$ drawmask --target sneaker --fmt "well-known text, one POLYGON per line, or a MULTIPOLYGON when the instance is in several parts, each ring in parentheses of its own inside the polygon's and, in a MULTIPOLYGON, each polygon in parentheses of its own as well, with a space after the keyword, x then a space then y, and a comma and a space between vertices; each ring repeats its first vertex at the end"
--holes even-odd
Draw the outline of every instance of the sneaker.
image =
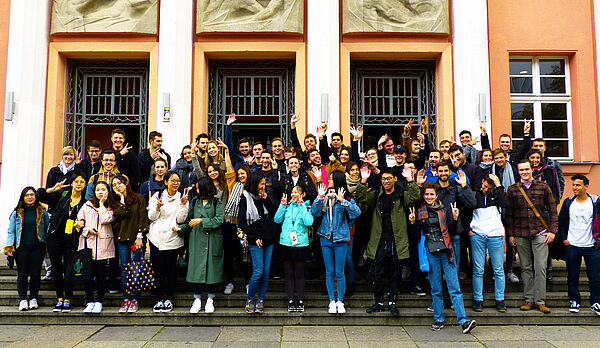
POLYGON ((344 306, 343 302, 339 301, 337 303, 336 301, 337 313, 340 314, 345 314, 346 312, 346 310, 344 306))
POLYGON ((594 311, 594 313, 600 316, 600 303, 594 303, 591 307, 592 311, 594 311))
POLYGON ((381 303, 375 302, 371 307, 366 310, 367 313, 372 313, 381 312, 385 311, 385 307, 383 303, 381 303))
POLYGON ((420 296, 426 296, 426 294, 420 286, 417 286, 413 288, 410 293, 413 295, 420 296))
POLYGON ((159 313, 163 311, 164 305, 163 301, 158 301, 153 308, 153 312, 155 313, 159 313))
POLYGON ((201 308, 201 299, 199 298, 195 298, 189 312, 192 314, 197 314, 200 312, 201 308))
POLYGON ((579 313, 580 311, 580 304, 578 302, 574 301, 570 301, 570 304, 569 311, 573 313, 579 313))
POLYGON ((477 324, 475 320, 470 320, 462 324, 463 334, 466 334, 473 330, 477 325, 477 324))
POLYGON ((114 289, 109 289, 108 292, 110 294, 116 294, 120 293, 120 290, 114 289))
POLYGON ((63 306, 63 302, 62 300, 58 300, 56 305, 54 307, 52 311, 55 312, 62 312, 63 306))
POLYGON ((97 314, 102 312, 102 310, 103 306, 101 302, 95 302, 92 310, 91 313, 97 314))
POLYGON ((229 295, 231 294, 234 288, 234 285, 232 283, 228 283, 225 288, 224 293, 224 294, 229 295))
POLYGON ((173 309, 173 305, 171 301, 170 300, 166 300, 163 302, 163 306, 162 311, 163 313, 172 311, 173 309))
POLYGON ((297 308, 293 300, 289 300, 291 301, 288 301, 288 312, 292 312, 296 311, 296 307, 297 308))
POLYGON ((546 274, 547 280, 548 281, 552 281, 553 279, 551 272, 551 270, 547 270, 547 276, 546 274))
POLYGON ((137 312, 138 308, 138 304, 137 300, 131 300, 130 303, 129 307, 127 311, 127 313, 133 313, 137 312))
MULTIPOLYGON (((296 311, 299 312, 304 312, 304 304, 302 300, 298 301, 298 302, 296 306, 296 311)), ((600 309, 600 304, 599 307, 600 309)))
POLYGON ((527 302, 519 308, 523 311, 528 311, 534 309, 535 307, 535 303, 533 302, 527 302))
POLYGON ((388 306, 388 309, 391 314, 391 315, 396 317, 399 316, 399 310, 397 308, 395 303, 391 302, 388 306))
POLYGON ((47 271, 45 275, 41 278, 43 279, 41 280, 48 281, 52 279, 52 273, 51 271, 47 271))
POLYGON ((21 300, 19 303, 19 308, 18 306, 19 311, 27 311, 29 309, 28 306, 28 301, 26 300, 21 300))
POLYGON ((246 304, 245 309, 246 313, 250 314, 255 313, 255 306, 253 300, 248 300, 246 304))
POLYGON ((496 301, 496 307, 497 311, 503 313, 507 312, 507 308, 505 302, 503 301, 496 301))
POLYGON ((549 309, 545 304, 542 304, 538 306, 538 310, 543 313, 546 314, 551 313, 550 307, 549 309))
POLYGON ((205 313, 210 314, 210 313, 214 313, 215 308, 214 307, 214 303, 212 298, 208 298, 205 305, 205 313))
POLYGON ((29 310, 33 310, 38 309, 39 306, 38 305, 37 299, 33 298, 29 301, 29 310))
POLYGON ((71 310, 70 301, 66 300, 63 303, 62 313, 67 313, 71 312, 71 310))
POLYGON ((119 311, 119 313, 125 313, 127 312, 129 308, 130 302, 129 300, 124 300, 121 305, 119 311))
POLYGON ((518 277, 517 277, 512 271, 507 274, 507 277, 511 283, 519 283, 520 281, 518 277))
POLYGON ((474 301, 473 304, 473 310, 476 312, 482 312, 483 310, 483 301, 474 301))
POLYGON ((331 301, 328 306, 328 313, 331 314, 336 314, 337 312, 337 307, 335 302, 333 301, 331 301))
POLYGON ((437 331, 441 330, 444 326, 444 323, 442 322, 434 322, 431 327, 431 328, 433 331, 437 331))
POLYGON ((264 311, 264 300, 258 300, 255 305, 255 313, 262 314, 264 311))
POLYGON ((83 310, 82 312, 87 314, 92 313, 92 311, 94 307, 94 302, 89 302, 83 310))
POLYGON ((246 285, 246 295, 248 295, 249 289, 249 285, 246 285))
POLYGON ((426 309, 427 311, 434 312, 433 304, 430 304, 426 309))

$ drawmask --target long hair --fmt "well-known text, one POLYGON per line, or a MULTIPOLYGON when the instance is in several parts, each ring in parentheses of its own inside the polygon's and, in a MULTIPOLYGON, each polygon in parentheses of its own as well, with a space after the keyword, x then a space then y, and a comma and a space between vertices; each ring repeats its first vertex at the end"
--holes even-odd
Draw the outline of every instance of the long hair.
POLYGON ((107 199, 104 205, 108 208, 112 208, 114 205, 114 199, 109 186, 107 182, 103 181, 99 181, 95 184, 93 194, 92 203, 95 208, 99 208, 100 206, 100 202, 97 196, 96 195, 95 191, 99 184, 100 185, 105 185, 107 190, 107 199))
MULTIPOLYGON (((31 186, 26 186, 22 191, 20 195, 18 203, 14 210, 17 211, 15 210, 23 209, 26 205, 24 198, 27 192, 31 190, 35 195, 36 191, 35 188, 31 186)), ((37 195, 33 206, 37 208, 40 204, 39 200, 37 199, 37 195)))
POLYGON ((218 181, 218 186, 220 190, 224 190, 227 188, 227 184, 226 180, 225 175, 219 166, 215 164, 212 164, 208 166, 206 171, 207 175, 210 168, 218 172, 217 183, 218 181))
POLYGON ((182 149, 181 153, 180 154, 180 158, 183 159, 184 157, 184 151, 187 149, 191 150, 193 155, 193 150, 192 150, 190 145, 185 145, 182 149))
POLYGON ((338 171, 336 170, 331 173, 332 180, 334 185, 334 188, 336 192, 341 188, 344 188, 345 192, 345 196, 348 200, 352 198, 354 198, 353 197, 348 188, 345 173, 342 171, 338 171))
MULTIPOLYGON (((534 154, 538 154, 540 157, 540 161, 538 167, 545 165, 545 162, 543 157, 540 151, 536 149, 530 149, 527 153, 525 158, 528 160, 534 154)), ((532 165, 531 165, 533 170, 533 163, 532 165)), ((531 161, 529 162, 531 163, 531 161)))
POLYGON ((210 140, 207 144, 206 149, 206 154, 205 161, 206 167, 207 167, 212 164, 219 164, 223 162, 224 158, 220 151, 218 147, 218 143, 214 140, 210 140), (215 157, 211 157, 208 153, 208 147, 212 144, 213 144, 217 147, 218 151, 216 156, 215 157))
POLYGON ((208 177, 201 177, 196 184, 196 188, 198 195, 198 199, 203 200, 209 200, 213 198, 216 194, 216 188, 212 181, 213 180, 208 177))
POLYGON ((248 192, 256 196, 258 196, 258 188, 260 181, 264 179, 264 178, 261 174, 257 173, 251 173, 248 177, 248 178, 244 186, 244 189, 248 192))
POLYGON ((242 170, 246 172, 246 176, 248 177, 251 175, 252 171, 250 167, 247 163, 243 163, 237 168, 236 173, 236 182, 239 182, 238 175, 237 177, 237 172, 240 170, 242 170))
MULTIPOLYGON (((125 190, 125 205, 129 205, 133 204, 136 199, 136 195, 131 187, 128 179, 126 175, 121 174, 117 174, 111 181, 111 188, 112 186, 111 195, 114 202, 118 202, 120 199, 115 190, 114 191, 114 186, 112 185, 115 179, 119 179, 123 184, 125 184, 126 189, 125 190)), ((95 194, 92 195, 95 197, 95 194)))

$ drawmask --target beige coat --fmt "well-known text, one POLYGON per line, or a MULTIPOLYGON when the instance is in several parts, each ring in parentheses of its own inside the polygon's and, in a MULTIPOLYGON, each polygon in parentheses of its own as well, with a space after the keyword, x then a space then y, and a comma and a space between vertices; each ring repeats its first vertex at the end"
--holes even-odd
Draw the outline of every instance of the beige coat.
POLYGON ((84 249, 84 240, 87 244, 87 248, 92 249, 92 259, 97 260, 109 259, 115 257, 115 250, 114 237, 111 224, 113 220, 113 213, 112 209, 104 207, 95 208, 90 200, 78 211, 77 219, 83 219, 85 223, 80 235, 78 250, 84 249), (99 233, 91 233, 92 230, 95 230, 99 233))

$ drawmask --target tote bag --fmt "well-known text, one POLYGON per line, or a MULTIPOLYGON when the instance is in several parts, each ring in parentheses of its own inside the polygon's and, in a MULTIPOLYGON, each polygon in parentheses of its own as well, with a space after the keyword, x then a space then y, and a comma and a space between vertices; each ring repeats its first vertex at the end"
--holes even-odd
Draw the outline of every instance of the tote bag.
POLYGON ((72 258, 68 261, 65 277, 68 282, 82 282, 88 280, 90 280, 93 272, 92 263, 92 249, 87 248, 87 243, 84 239, 84 249, 74 252, 72 258))
POLYGON ((423 272, 428 272, 429 270, 429 264, 425 248, 426 248, 425 243, 425 236, 421 235, 421 237, 418 244, 418 251, 420 270, 423 272))
POLYGON ((143 291, 151 290, 155 288, 155 281, 151 261, 146 259, 142 259, 139 261, 133 261, 125 265, 125 288, 127 292, 131 294, 143 291))

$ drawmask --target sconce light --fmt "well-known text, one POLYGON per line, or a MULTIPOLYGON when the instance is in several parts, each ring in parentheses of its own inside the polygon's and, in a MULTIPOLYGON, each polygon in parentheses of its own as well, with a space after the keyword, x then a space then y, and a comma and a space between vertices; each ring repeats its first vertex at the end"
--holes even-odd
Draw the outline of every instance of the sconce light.
POLYGON ((15 108, 14 96, 14 92, 7 92, 5 98, 5 105, 4 120, 7 121, 12 121, 13 119, 15 108))
POLYGON ((163 98, 163 122, 170 122, 171 117, 170 112, 170 93, 164 93, 162 94, 163 98))
POLYGON ((486 94, 484 93, 479 93, 478 98, 478 115, 480 122, 485 122, 486 120, 486 113, 487 109, 486 100, 486 94))
POLYGON ((328 120, 328 94, 321 94, 321 123, 326 123, 328 120))

